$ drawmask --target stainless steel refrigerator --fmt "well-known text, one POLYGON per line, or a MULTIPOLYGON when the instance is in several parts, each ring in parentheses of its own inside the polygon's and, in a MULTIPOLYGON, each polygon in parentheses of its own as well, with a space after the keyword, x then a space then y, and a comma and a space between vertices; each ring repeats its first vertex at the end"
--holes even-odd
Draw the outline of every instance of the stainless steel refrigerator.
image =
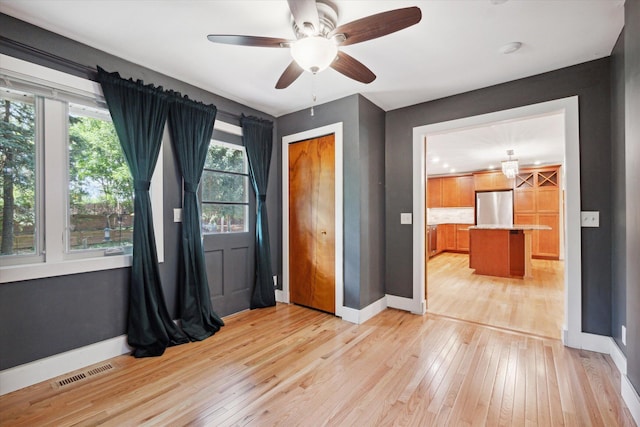
POLYGON ((502 191, 476 192, 476 225, 490 225, 513 226, 513 190, 502 191))

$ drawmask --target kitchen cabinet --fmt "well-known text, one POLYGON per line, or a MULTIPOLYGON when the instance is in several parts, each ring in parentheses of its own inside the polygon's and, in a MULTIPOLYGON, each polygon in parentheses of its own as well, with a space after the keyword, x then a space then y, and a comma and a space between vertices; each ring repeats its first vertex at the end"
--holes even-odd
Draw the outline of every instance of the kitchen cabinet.
POLYGON ((465 176, 446 177, 442 178, 442 201, 443 207, 474 207, 474 197, 473 176, 469 175, 465 176))
POLYGON ((500 171, 493 172, 481 172, 473 174, 474 191, 488 191, 512 189, 514 185, 514 180, 508 178, 500 171))
POLYGON ((469 227, 473 224, 438 224, 438 245, 439 249, 438 252, 446 251, 467 253, 469 249, 469 227))
POLYGON ((429 178, 427 181, 427 208, 436 208, 443 207, 442 200, 442 178, 429 178))
POLYGON ((538 168, 528 168, 520 170, 515 179, 514 198, 514 223, 521 225, 545 225, 551 227, 551 230, 534 230, 532 234, 532 255, 536 258, 559 259, 560 253, 560 223, 561 201, 560 166, 551 166, 538 168))
POLYGON ((441 225, 444 229, 444 251, 456 251, 456 229, 454 224, 443 224, 441 225))
POLYGON ((456 251, 469 252, 469 224, 456 224, 456 251))

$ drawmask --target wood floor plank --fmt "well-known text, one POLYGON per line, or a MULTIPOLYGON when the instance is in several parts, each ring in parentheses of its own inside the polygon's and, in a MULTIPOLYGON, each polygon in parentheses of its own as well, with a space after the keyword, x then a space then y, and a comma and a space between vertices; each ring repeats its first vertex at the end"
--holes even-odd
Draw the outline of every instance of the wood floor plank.
POLYGON ((506 278, 478 275, 468 266, 468 255, 444 252, 430 259, 427 264, 427 312, 519 331, 551 338, 560 339, 564 313, 564 262, 533 259, 533 277, 525 279, 506 278))
POLYGON ((208 426, 254 425, 351 426, 397 425, 412 426, 441 425, 553 425, 585 425, 634 426, 633 420, 620 396, 620 376, 609 356, 563 347, 560 341, 431 314, 419 316, 390 308, 362 325, 351 324, 333 316, 297 306, 280 304, 272 308, 244 312, 225 318, 226 326, 217 334, 207 340, 169 348, 162 357, 143 359, 122 356, 111 359, 112 371, 59 388, 48 381, 0 397, 0 425, 5 426, 174 426, 185 425, 208 426))

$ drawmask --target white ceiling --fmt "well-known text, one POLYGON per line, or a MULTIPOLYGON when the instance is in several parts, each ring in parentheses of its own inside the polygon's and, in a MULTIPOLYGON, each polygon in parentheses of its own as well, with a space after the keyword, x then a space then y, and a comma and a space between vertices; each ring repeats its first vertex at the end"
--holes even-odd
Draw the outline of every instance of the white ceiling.
POLYGON ((507 150, 514 150, 513 159, 517 159, 521 167, 526 166, 564 163, 565 134, 564 113, 557 113, 525 118, 513 121, 497 122, 487 126, 462 129, 434 135, 427 135, 427 162, 426 169, 428 175, 456 174, 474 171, 492 169, 500 170, 502 160, 508 160, 507 150))
MULTIPOLYGON (((278 116, 310 107, 315 91, 318 105, 359 92, 386 111, 549 71, 610 55, 624 22, 624 0, 333 0, 338 10, 338 25, 376 13, 408 6, 419 6, 423 17, 419 24, 385 37, 341 48, 369 67, 379 77, 369 85, 356 82, 330 69, 314 76, 306 72, 287 89, 275 90, 275 83, 291 59, 288 49, 276 49, 213 44, 206 39, 207 34, 236 34, 293 38, 289 8, 284 0, 0 0, 0 11, 57 33, 273 115, 278 116), (524 43, 519 51, 507 55, 500 53, 500 47, 515 40, 524 43)), ((500 166, 500 161, 507 158, 506 150, 513 149, 521 165, 560 163, 564 162, 563 115, 557 114, 429 136, 427 173, 432 174, 460 173, 500 166), (441 160, 434 164, 433 156, 441 160)))
POLYGON ((339 12, 338 25, 382 11, 417 5, 421 8, 423 18, 419 24, 385 37, 341 48, 369 67, 379 78, 367 85, 353 81, 330 69, 317 75, 314 83, 307 72, 287 89, 277 91, 273 86, 291 59, 288 50, 213 44, 206 39, 207 34, 238 34, 293 38, 286 0, 172 0, 0 0, 0 11, 144 66, 276 116, 312 106, 312 84, 317 95, 317 103, 323 103, 356 93, 362 94, 386 111, 564 67, 609 55, 623 25, 624 0, 380 0, 334 0, 339 12), (500 46, 513 41, 523 42, 522 49, 508 56, 499 52, 500 46))

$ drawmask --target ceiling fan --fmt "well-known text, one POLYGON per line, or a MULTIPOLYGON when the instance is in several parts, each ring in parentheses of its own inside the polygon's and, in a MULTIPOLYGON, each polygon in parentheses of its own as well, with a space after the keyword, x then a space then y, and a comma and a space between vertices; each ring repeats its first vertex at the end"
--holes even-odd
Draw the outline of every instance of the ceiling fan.
POLYGON ((369 68, 351 56, 339 50, 340 47, 363 42, 393 33, 418 23, 421 19, 421 10, 417 7, 401 8, 372 15, 338 26, 336 24, 338 18, 336 8, 327 0, 287 0, 293 19, 294 40, 280 38, 238 35, 220 35, 214 34, 206 36, 210 42, 257 47, 290 48, 293 60, 284 71, 276 84, 276 89, 284 89, 290 85, 306 70, 314 74, 330 67, 348 77, 363 83, 371 83, 377 77, 369 68))

